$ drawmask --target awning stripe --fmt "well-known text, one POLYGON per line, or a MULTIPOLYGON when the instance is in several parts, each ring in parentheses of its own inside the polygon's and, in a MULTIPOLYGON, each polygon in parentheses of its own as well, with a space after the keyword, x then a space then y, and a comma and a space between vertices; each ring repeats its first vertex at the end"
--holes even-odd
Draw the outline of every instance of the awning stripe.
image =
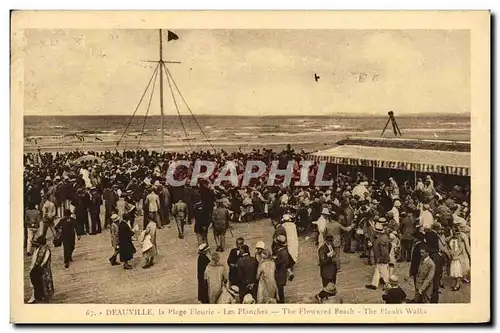
POLYGON ((470 176, 470 170, 466 167, 458 167, 421 163, 411 163, 395 161, 388 161, 372 160, 352 158, 329 156, 325 156, 310 154, 307 159, 318 162, 323 161, 330 163, 342 165, 359 166, 394 169, 400 170, 413 171, 425 173, 437 173, 464 176, 470 176))

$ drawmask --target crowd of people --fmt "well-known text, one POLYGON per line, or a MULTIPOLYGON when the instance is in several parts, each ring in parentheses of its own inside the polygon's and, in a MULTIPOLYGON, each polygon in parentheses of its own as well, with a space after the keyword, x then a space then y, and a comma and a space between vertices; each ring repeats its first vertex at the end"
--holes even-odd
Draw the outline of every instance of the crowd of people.
MULTIPOLYGON (((445 183, 426 174, 412 185, 407 180, 400 184, 395 176, 384 180, 369 179, 363 172, 325 173, 324 178, 333 181, 332 186, 322 187, 281 186, 279 176, 275 186, 267 186, 267 172, 244 187, 235 186, 227 181, 215 186, 213 182, 222 166, 229 161, 236 165, 240 182, 246 161, 255 160, 269 164, 274 160, 285 166, 291 159, 298 165, 307 155, 305 151, 297 152, 288 147, 284 151, 256 150, 249 152, 217 152, 161 153, 144 150, 85 154, 77 151, 52 154, 25 154, 24 167, 25 242, 27 254, 32 256, 30 278, 34 291, 30 302, 49 302, 53 294, 50 247, 47 243, 48 230, 52 234, 54 246, 63 245, 65 267, 69 267, 76 240, 85 235, 96 235, 109 228, 113 252, 109 260, 111 266, 123 264, 124 270, 132 269, 130 262, 136 253, 134 241, 139 241, 145 269, 153 266, 157 252, 156 235, 158 229, 175 225, 179 239, 184 239, 184 226, 193 223, 198 245, 198 300, 202 303, 285 303, 287 281, 293 281, 299 253, 299 237, 311 238, 319 248, 317 258, 323 289, 309 298, 314 302, 323 302, 338 293, 337 275, 341 270, 341 254, 359 252, 360 259, 374 267, 373 279, 365 288, 384 290, 384 301, 388 303, 415 302, 438 302, 444 274, 453 278, 452 290, 459 290, 462 283, 470 283, 470 189, 459 186, 447 187, 445 183), (215 173, 195 186, 170 186, 166 181, 166 171, 171 161, 200 159, 214 162, 217 166, 215 173), (274 233, 254 246, 253 254, 243 238, 239 237, 235 248, 231 249, 227 262, 222 264, 219 253, 226 251, 225 234, 232 231, 231 223, 242 223, 269 217, 274 227, 274 233), (397 276, 402 274, 411 276, 415 292, 411 300, 399 286, 397 276), (215 249, 209 247, 208 236, 209 226, 214 231, 215 249), (410 262, 409 272, 398 272, 398 262, 410 262), (143 225, 139 226, 135 220, 142 215, 143 225), (95 161, 92 154, 103 160, 95 161), (101 208, 105 218, 101 222, 101 208)), ((176 178, 191 177, 192 168, 178 168, 176 178)), ((310 172, 310 180, 313 185, 315 172, 310 172)))

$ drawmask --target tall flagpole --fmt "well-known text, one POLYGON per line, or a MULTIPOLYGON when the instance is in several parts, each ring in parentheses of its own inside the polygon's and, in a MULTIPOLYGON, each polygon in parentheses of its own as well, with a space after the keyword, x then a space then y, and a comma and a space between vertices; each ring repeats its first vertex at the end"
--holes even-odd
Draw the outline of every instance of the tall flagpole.
POLYGON ((164 115, 163 94, 163 70, 161 70, 163 66, 163 59, 162 54, 163 56, 162 47, 162 29, 160 29, 159 32, 159 39, 160 43, 159 47, 160 53, 160 61, 159 59, 160 67, 160 76, 159 80, 160 86, 160 98, 161 120, 161 132, 162 146, 162 150, 163 152, 165 146, 164 139, 164 115))

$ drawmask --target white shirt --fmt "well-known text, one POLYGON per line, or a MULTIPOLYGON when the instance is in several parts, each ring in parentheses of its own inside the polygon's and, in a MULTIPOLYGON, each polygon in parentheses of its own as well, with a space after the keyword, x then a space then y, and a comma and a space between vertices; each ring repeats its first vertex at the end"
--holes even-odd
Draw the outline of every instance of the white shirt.
POLYGON ((422 228, 431 228, 432 224, 434 224, 434 219, 431 213, 427 210, 423 210, 421 213, 420 220, 420 225, 424 227, 422 228))

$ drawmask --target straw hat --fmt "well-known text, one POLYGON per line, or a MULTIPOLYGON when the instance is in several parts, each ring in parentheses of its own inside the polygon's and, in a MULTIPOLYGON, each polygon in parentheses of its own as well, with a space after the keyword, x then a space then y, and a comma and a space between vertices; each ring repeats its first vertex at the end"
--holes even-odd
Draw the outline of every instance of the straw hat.
POLYGON ((387 221, 384 217, 380 217, 378 220, 379 223, 382 224, 386 223, 387 221))
POLYGON ((242 305, 243 304, 255 304, 255 301, 252 295, 250 294, 246 294, 243 299, 242 305))
POLYGON ((325 207, 324 209, 323 207, 321 214, 324 215, 330 215, 329 209, 325 207))
POLYGON ((374 229, 375 227, 375 231, 382 232, 384 229, 383 225, 380 223, 376 223, 374 229))
POLYGON ((210 248, 208 244, 204 243, 199 246, 198 250, 200 254, 202 253, 206 253, 210 248))
POLYGON ((237 297, 239 294, 239 287, 235 285, 232 285, 228 290, 228 291, 233 297, 237 297))
POLYGON ((391 275, 389 278, 389 284, 394 285, 398 285, 398 277, 395 275, 391 275))
POLYGON ((115 222, 119 220, 120 219, 119 215, 115 214, 114 214, 110 217, 111 221, 115 222))
POLYGON ((258 241, 255 246, 257 250, 258 249, 265 249, 265 243, 262 241, 258 241))

